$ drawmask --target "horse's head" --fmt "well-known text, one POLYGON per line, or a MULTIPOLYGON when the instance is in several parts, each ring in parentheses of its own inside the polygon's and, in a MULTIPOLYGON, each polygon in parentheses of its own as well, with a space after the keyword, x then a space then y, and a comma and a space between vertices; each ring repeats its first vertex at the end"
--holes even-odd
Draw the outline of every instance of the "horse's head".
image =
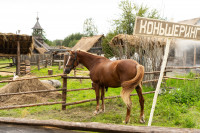
POLYGON ((69 74, 71 70, 75 68, 79 63, 77 53, 77 51, 69 51, 69 53, 67 55, 67 59, 64 70, 64 74, 69 74))

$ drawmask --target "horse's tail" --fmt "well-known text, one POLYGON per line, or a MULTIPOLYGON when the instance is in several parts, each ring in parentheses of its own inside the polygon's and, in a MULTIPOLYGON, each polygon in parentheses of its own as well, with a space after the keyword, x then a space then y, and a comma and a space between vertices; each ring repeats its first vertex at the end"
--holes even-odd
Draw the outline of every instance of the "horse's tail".
POLYGON ((127 106, 129 108, 131 107, 132 103, 130 97, 130 95, 133 90, 134 89, 142 82, 144 74, 144 68, 143 66, 138 64, 136 67, 137 71, 137 72, 136 76, 132 79, 128 81, 126 81, 122 83, 122 87, 121 96, 124 102, 127 106))

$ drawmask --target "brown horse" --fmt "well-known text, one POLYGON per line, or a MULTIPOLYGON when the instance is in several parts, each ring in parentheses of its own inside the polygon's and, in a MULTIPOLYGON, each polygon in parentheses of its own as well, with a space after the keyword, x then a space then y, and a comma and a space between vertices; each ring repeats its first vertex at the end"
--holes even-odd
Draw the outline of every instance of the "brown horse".
POLYGON ((144 74, 144 67, 136 62, 136 61, 130 59, 122 60, 112 61, 104 57, 99 56, 95 55, 83 51, 77 50, 79 51, 70 51, 65 68, 64 73, 65 73, 69 74, 72 69, 76 67, 79 63, 83 64, 90 72, 90 77, 93 82, 93 86, 95 90, 96 94, 97 105, 94 114, 97 114, 101 112, 101 111, 105 112, 104 99, 105 88, 112 87, 114 88, 122 86, 121 96, 123 100, 127 106, 127 112, 126 116, 125 123, 128 123, 130 118, 131 108, 132 103, 131 101, 130 94, 135 88, 136 90, 138 95, 141 108, 140 118, 140 122, 143 123, 145 122, 144 117, 144 99, 142 93, 142 82, 144 74), (99 107, 99 91, 101 88, 101 94, 102 106, 100 111, 99 107))

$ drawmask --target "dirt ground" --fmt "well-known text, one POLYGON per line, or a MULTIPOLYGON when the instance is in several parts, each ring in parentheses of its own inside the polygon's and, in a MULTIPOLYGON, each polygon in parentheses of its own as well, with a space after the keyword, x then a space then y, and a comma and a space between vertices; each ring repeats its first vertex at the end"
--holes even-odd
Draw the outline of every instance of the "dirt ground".
POLYGON ((50 127, 46 127, 42 126, 44 127, 36 126, 25 126, 21 125, 7 124, 2 124, 1 122, 0 127, 0 132, 3 133, 84 133, 81 131, 82 132, 77 131, 67 130, 58 128, 50 127))

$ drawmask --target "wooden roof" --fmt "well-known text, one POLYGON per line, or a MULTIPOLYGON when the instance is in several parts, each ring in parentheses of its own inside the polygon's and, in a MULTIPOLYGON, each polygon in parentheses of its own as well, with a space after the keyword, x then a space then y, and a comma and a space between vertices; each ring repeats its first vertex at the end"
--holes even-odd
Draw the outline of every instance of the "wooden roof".
POLYGON ((88 37, 82 37, 72 49, 73 50, 80 50, 87 51, 91 49, 104 35, 94 35, 96 36, 88 37))
POLYGON ((132 35, 123 34, 119 34, 114 37, 112 39, 110 43, 111 46, 122 46, 126 43, 130 45, 138 46, 142 44, 141 43, 145 41, 146 42, 147 40, 149 44, 152 45, 159 45, 161 46, 166 44, 166 39, 164 38, 149 37, 145 37, 132 35))
POLYGON ((39 18, 37 16, 37 21, 32 29, 41 29, 42 30, 43 29, 40 24, 39 22, 39 18))
POLYGON ((199 21, 200 23, 200 16, 199 18, 195 18, 186 20, 180 21, 177 23, 187 24, 194 25, 198 24, 199 21))
POLYGON ((32 36, 24 35, 19 35, 10 33, 4 34, 6 33, 0 33, 0 56, 16 56, 17 54, 17 42, 21 43, 20 44, 20 54, 31 54, 33 49, 33 41, 32 36))

